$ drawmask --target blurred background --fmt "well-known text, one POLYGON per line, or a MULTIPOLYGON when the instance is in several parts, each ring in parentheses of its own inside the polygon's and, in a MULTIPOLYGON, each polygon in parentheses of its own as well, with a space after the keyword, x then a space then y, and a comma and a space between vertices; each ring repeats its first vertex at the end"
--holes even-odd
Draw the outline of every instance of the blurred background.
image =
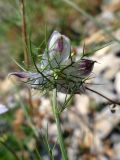
MULTIPOLYGON (((51 108, 50 94, 44 94, 39 91, 34 90, 30 91, 27 86, 17 80, 6 77, 11 72, 21 70, 18 64, 24 67, 24 58, 21 28, 21 9, 19 0, 0 0, 0 82, 0 160, 12 160, 16 159, 25 160, 33 160, 40 159, 39 154, 40 154, 43 160, 49 160, 50 158, 49 147, 54 149, 54 160, 60 160, 61 156, 59 147, 56 142, 57 140, 57 132, 55 123, 51 108)), ((66 0, 25 0, 25 6, 27 31, 31 36, 32 43, 34 44, 34 51, 37 57, 43 53, 45 46, 43 41, 47 32, 47 39, 54 30, 57 30, 69 37, 71 39, 72 49, 79 58, 82 54, 83 48, 85 42, 85 51, 92 59, 97 61, 93 70, 94 76, 91 80, 91 88, 101 93, 114 100, 120 100, 120 0, 76 0, 72 1, 66 0)), ((120 160, 120 106, 116 106, 116 108, 111 110, 111 105, 106 100, 95 94, 87 91, 84 95, 75 95, 69 104, 69 108, 64 111, 61 116, 61 121, 65 142, 67 149, 69 160, 120 160)), ((64 103, 65 95, 59 92, 58 97, 58 101, 60 106, 64 103)))

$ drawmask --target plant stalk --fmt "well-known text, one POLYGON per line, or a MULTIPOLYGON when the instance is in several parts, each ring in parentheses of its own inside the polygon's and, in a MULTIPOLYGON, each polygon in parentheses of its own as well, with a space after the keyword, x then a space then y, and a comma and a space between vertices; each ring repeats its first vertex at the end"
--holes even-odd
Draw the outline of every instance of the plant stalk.
POLYGON ((28 45, 28 41, 27 37, 28 39, 27 34, 26 20, 25 13, 25 5, 24 0, 20 0, 21 15, 22 21, 22 29, 21 27, 22 31, 23 42, 24 48, 24 58, 25 64, 28 70, 29 66, 29 60, 28 45))
POLYGON ((98 92, 94 90, 87 87, 85 87, 86 89, 95 93, 106 99, 110 102, 112 103, 110 104, 113 104, 120 105, 120 102, 116 101, 113 100, 98 92))
POLYGON ((64 160, 68 160, 66 149, 65 147, 63 138, 62 133, 60 121, 60 116, 59 111, 57 105, 57 93, 55 88, 53 91, 53 105, 52 106, 53 110, 53 114, 54 114, 57 127, 57 129, 58 139, 61 151, 62 155, 62 159, 64 160))

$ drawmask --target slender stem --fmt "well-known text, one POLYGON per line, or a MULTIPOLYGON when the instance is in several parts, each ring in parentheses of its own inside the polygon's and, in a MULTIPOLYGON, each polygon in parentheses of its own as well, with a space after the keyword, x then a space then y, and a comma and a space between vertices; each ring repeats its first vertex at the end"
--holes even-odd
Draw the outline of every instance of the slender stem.
POLYGON ((67 153, 65 147, 63 138, 62 133, 60 121, 60 116, 57 105, 57 93, 55 88, 53 91, 53 107, 52 105, 53 109, 53 114, 54 114, 57 127, 57 129, 58 139, 61 151, 62 155, 62 159, 64 160, 68 160, 67 153))
POLYGON ((29 64, 29 59, 28 46, 27 31, 26 23, 25 12, 25 7, 24 0, 20 0, 21 15, 22 19, 22 29, 21 27, 22 31, 23 42, 24 48, 24 58, 25 64, 28 70, 29 64))
POLYGON ((36 146, 35 150, 36 156, 38 160, 42 160, 42 159, 36 146))
MULTIPOLYGON (((29 59, 28 44, 27 28, 26 23, 25 7, 25 0, 20 0, 20 7, 21 11, 22 25, 21 29, 22 31, 22 35, 24 50, 24 61, 27 69, 29 69, 30 62, 29 59)), ((27 119, 28 117, 28 121, 29 125, 33 131, 33 132, 35 135, 37 139, 38 137, 39 136, 37 131, 36 130, 36 129, 33 124, 28 114, 24 108, 24 110, 26 114, 27 119)), ((31 111, 32 111, 33 111, 33 107, 31 97, 31 92, 29 88, 28 89, 29 99, 29 103, 31 111)), ((38 157, 36 158, 41 160, 41 157, 39 153, 37 147, 35 150, 37 156, 38 157)), ((32 112, 30 113, 33 114, 32 112)))
POLYGON ((119 102, 112 100, 104 95, 94 90, 87 87, 85 87, 86 89, 95 93, 106 99, 113 104, 115 104, 120 105, 120 102, 119 102))

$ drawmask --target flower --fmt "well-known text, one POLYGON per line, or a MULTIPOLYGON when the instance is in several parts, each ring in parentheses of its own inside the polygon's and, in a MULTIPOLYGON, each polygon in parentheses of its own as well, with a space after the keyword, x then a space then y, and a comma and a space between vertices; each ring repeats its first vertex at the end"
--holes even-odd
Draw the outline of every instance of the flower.
POLYGON ((13 75, 23 79, 23 78, 27 79, 27 83, 33 88, 46 90, 47 89, 51 90, 55 88, 60 92, 69 93, 74 93, 83 92, 84 90, 84 86, 85 78, 89 76, 91 74, 95 61, 83 58, 75 62, 71 59, 70 54, 70 48, 71 50, 70 42, 69 38, 65 36, 60 34, 58 31, 54 31, 51 36, 48 43, 48 48, 43 54, 42 59, 40 63, 40 68, 36 70, 38 71, 36 73, 32 72, 14 72, 8 75, 13 75))
POLYGON ((65 65, 68 59, 69 59, 71 47, 70 43, 70 39, 64 35, 61 35, 58 31, 54 31, 50 37, 48 44, 48 48, 45 51, 43 55, 41 64, 42 68, 44 68, 49 65, 48 69, 51 66, 53 68, 59 67, 59 65, 63 65, 63 64, 65 65))
MULTIPOLYGON (((104 95, 88 87, 86 81, 89 77, 93 69, 95 61, 83 58, 75 62, 70 52, 71 50, 70 42, 69 38, 63 35, 56 31, 54 31, 50 38, 48 45, 48 49, 43 53, 42 59, 40 63, 40 67, 39 69, 35 63, 35 66, 37 71, 36 73, 32 72, 14 72, 9 74, 9 76, 13 75, 23 79, 23 78, 27 79, 27 83, 33 88, 38 89, 42 89, 45 91, 55 89, 59 92, 62 92, 68 94, 80 94, 88 90, 97 94, 108 100, 112 104, 115 106, 120 104, 120 102, 112 100, 104 95)), ((5 106, 1 106, 1 109, 0 114, 7 112, 7 110, 5 106)))

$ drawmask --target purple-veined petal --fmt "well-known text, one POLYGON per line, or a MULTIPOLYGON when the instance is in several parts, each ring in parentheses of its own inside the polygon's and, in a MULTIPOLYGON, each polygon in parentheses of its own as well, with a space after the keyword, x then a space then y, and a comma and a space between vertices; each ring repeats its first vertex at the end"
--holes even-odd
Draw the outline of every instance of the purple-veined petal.
POLYGON ((48 42, 48 48, 49 50, 53 50, 56 46, 56 43, 61 36, 61 35, 58 31, 54 31, 51 35, 48 42))
POLYGON ((95 62, 97 62, 92 60, 86 59, 81 59, 76 65, 77 70, 78 68, 79 75, 80 75, 84 78, 90 75, 93 69, 94 65, 95 62))
POLYGON ((58 58, 60 59, 60 61, 64 61, 69 58, 70 54, 71 47, 70 44, 70 39, 67 37, 61 34, 57 31, 54 31, 50 38, 48 45, 48 49, 50 52, 49 54, 50 58, 55 58, 53 57, 58 58))
POLYGON ((38 73, 24 72, 13 72, 9 74, 8 77, 11 76, 15 76, 19 78, 35 78, 39 76, 39 74, 38 73))
POLYGON ((21 79, 25 79, 25 80, 29 86, 30 86, 35 89, 39 89, 45 87, 44 85, 48 84, 49 82, 53 80, 51 77, 52 71, 44 71, 40 73, 25 72, 13 72, 8 75, 8 77, 11 76, 15 76, 21 79))
POLYGON ((24 72, 23 72, 15 72, 11 73, 7 76, 15 76, 21 79, 27 79, 28 86, 29 84, 31 87, 36 89, 40 87, 38 86, 41 85, 47 80, 43 77, 43 75, 39 73, 24 72))
POLYGON ((63 72, 66 74, 66 78, 67 76, 75 80, 76 82, 80 79, 82 79, 88 77, 91 73, 93 69, 95 61, 86 59, 82 59, 74 63, 63 72))
POLYGON ((41 65, 43 68, 47 66, 47 64, 49 69, 51 65, 52 67, 53 68, 54 68, 58 66, 63 64, 64 63, 65 65, 65 61, 67 61, 69 59, 71 47, 70 43, 70 39, 69 38, 65 36, 60 34, 58 31, 54 31, 50 37, 48 44, 48 48, 44 53, 42 59, 42 63, 41 65))

